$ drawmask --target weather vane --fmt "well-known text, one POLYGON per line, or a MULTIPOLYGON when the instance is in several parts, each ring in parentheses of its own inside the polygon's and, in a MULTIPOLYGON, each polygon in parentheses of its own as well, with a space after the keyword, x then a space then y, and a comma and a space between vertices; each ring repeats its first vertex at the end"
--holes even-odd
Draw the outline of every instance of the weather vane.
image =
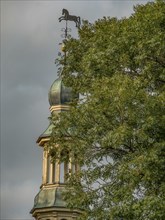
POLYGON ((65 38, 67 38, 69 30, 70 32, 71 30, 72 29, 68 29, 67 25, 67 21, 73 21, 76 23, 76 27, 79 28, 81 23, 81 20, 79 16, 71 15, 69 14, 68 10, 64 9, 62 11, 62 15, 59 19, 59 23, 60 22, 63 20, 65 20, 66 22, 66 28, 61 30, 64 30, 65 34, 65 38))
MULTIPOLYGON (((68 10, 64 9, 62 11, 62 15, 59 19, 59 23, 60 22, 63 20, 67 21, 66 22, 66 27, 61 29, 61 31, 62 31, 65 33, 60 36, 64 37, 63 41, 64 42, 60 43, 62 52, 64 52, 64 66, 66 63, 66 43, 68 35, 68 32, 71 32, 71 28, 68 28, 68 21, 74 21, 76 23, 76 27, 79 28, 80 28, 81 20, 79 16, 71 15, 69 14, 68 10)), ((62 53, 59 53, 59 57, 61 54, 62 53)))

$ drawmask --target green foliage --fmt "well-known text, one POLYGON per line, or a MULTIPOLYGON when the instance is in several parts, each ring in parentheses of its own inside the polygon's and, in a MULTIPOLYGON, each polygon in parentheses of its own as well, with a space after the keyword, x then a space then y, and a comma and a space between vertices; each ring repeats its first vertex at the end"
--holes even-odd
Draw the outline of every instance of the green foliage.
MULTIPOLYGON (((62 72, 63 79, 67 85, 72 87, 74 91, 81 94, 79 102, 71 103, 70 112, 60 114, 58 118, 52 118, 55 127, 53 131, 50 144, 58 144, 61 151, 66 150, 73 153, 82 167, 82 171, 70 177, 68 185, 68 191, 65 196, 69 206, 85 210, 82 219, 113 220, 123 219, 129 220, 165 220, 164 206, 165 178, 164 172, 165 168, 165 142, 164 138, 165 130, 165 117, 164 112, 165 92, 164 88, 165 78, 165 4, 163 0, 135 6, 134 13, 128 18, 119 19, 109 17, 98 20, 94 24, 84 21, 79 33, 79 39, 69 39, 66 44, 67 54, 66 64, 62 72)), ((62 57, 59 62, 63 63, 62 57)))

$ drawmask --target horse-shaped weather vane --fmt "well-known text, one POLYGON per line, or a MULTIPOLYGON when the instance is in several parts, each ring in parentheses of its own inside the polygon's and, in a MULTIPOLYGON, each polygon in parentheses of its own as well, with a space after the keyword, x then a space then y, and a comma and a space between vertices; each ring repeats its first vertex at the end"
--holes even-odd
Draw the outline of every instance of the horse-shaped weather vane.
POLYGON ((59 22, 61 22, 63 20, 70 21, 74 21, 76 23, 76 27, 78 27, 79 29, 81 22, 80 17, 78 16, 70 15, 68 11, 69 10, 63 9, 62 11, 62 15, 64 15, 59 18, 59 22))
POLYGON ((63 53, 64 51, 64 64, 66 64, 66 40, 68 36, 68 32, 72 31, 70 30, 72 29, 68 28, 67 23, 68 25, 67 21, 73 21, 76 23, 76 27, 79 28, 80 28, 81 21, 79 16, 70 15, 68 11, 69 10, 63 9, 62 11, 62 15, 59 19, 59 23, 60 22, 63 20, 65 20, 66 22, 66 27, 64 28, 62 28, 62 30, 65 34, 60 35, 63 37, 64 35, 65 40, 64 38, 63 43, 59 43, 61 44, 61 49, 63 53))

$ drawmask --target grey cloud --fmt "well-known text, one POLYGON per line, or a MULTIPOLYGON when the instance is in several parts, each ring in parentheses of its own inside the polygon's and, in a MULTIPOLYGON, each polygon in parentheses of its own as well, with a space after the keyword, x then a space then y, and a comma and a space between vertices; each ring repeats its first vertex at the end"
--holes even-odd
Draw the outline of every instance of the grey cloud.
POLYGON ((38 189, 37 182, 33 181, 22 181, 22 184, 20 185, 11 185, 7 184, 4 186, 3 186, 1 190, 2 190, 1 198, 3 202, 2 205, 2 209, 3 209, 5 214, 4 214, 2 219, 10 220, 12 219, 23 220, 28 219, 28 220, 32 219, 32 217, 29 213, 29 211, 32 207, 33 200, 32 197, 37 193, 38 189), (7 210, 11 207, 13 208, 12 212, 10 212, 7 210), (22 216, 24 217, 19 217, 22 216))

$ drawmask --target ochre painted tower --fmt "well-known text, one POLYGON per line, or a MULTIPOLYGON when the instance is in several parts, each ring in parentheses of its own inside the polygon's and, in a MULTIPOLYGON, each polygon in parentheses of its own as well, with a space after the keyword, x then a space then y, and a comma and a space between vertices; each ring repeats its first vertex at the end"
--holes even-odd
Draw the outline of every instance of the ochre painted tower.
MULTIPOLYGON (((74 172, 78 172, 79 168, 78 164, 72 163, 72 158, 69 157, 68 162, 60 162, 60 158, 52 162, 49 153, 49 148, 47 146, 52 131, 53 125, 50 123, 47 129, 43 133, 43 134, 38 137, 37 144, 42 147, 43 153, 43 161, 42 184, 39 192, 36 196, 34 200, 34 205, 31 211, 32 216, 37 220, 74 220, 82 213, 78 210, 71 210, 67 208, 62 196, 62 192, 66 184, 65 177, 67 173, 74 172)), ((62 111, 69 111, 69 107, 68 103, 77 95, 73 95, 71 88, 66 87, 62 80, 60 76, 52 85, 49 92, 49 97, 50 109, 51 115, 57 114, 62 111)))

